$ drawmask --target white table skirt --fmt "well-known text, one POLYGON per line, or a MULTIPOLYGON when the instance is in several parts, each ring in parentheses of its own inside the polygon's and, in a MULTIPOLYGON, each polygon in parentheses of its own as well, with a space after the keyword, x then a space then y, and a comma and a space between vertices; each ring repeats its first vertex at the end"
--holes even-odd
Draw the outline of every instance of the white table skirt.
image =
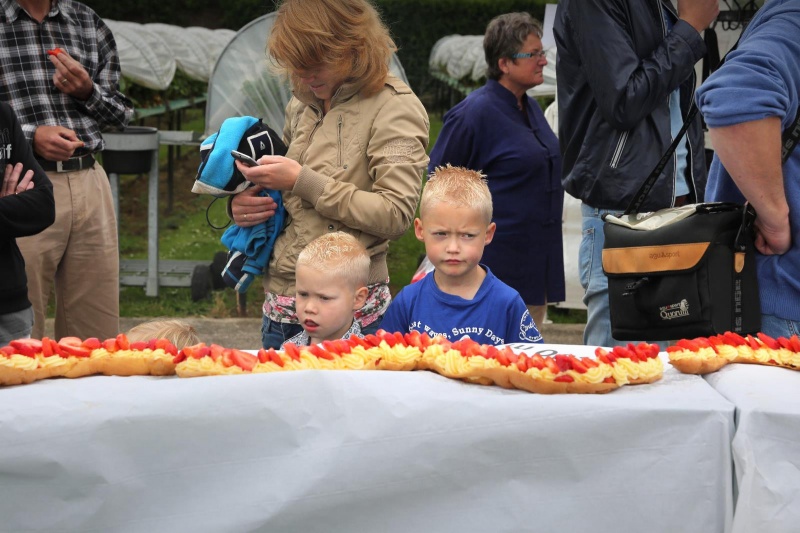
POLYGON ((610 394, 546 396, 462 383, 427 372, 312 371, 206 378, 102 377, 50 380, 0 390, 0 531, 341 532, 473 532, 729 532, 733 515, 731 443, 734 407, 700 378, 680 374, 668 366, 662 381, 652 385, 624 387, 610 394))
POLYGON ((715 389, 736 405, 737 425, 732 447, 735 468, 737 496, 733 527, 734 533, 797 533, 800 529, 800 372, 785 369, 754 365, 736 364, 727 366, 706 378, 715 389))

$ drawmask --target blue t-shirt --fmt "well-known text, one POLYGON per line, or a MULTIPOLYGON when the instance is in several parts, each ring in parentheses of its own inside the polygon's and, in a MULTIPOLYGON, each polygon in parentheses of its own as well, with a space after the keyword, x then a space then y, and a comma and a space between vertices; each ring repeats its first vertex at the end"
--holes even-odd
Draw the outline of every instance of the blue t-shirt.
POLYGON ((390 332, 400 332, 419 331, 432 337, 443 336, 452 342, 466 336, 481 344, 494 345, 519 342, 542 343, 542 338, 522 299, 517 292, 494 276, 488 268, 484 266, 487 274, 474 298, 469 300, 443 292, 436 286, 433 271, 419 281, 403 288, 390 305, 381 323, 381 328, 390 332))

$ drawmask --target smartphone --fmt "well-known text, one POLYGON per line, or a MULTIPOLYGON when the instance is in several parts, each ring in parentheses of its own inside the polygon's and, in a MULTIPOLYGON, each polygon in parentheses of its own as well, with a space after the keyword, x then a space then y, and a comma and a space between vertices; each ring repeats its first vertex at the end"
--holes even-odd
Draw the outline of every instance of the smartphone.
POLYGON ((258 166, 259 164, 258 162, 248 155, 235 150, 231 150, 231 155, 237 160, 250 167, 258 166))

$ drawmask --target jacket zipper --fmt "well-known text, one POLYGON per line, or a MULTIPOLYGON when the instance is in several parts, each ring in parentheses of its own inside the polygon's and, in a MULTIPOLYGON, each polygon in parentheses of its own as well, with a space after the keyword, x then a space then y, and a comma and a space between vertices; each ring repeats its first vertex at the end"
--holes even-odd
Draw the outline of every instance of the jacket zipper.
POLYGON ((338 153, 338 167, 342 167, 343 162, 342 159, 342 138, 343 120, 342 115, 338 115, 337 127, 338 153))
POLYGON ((629 132, 624 130, 620 136, 615 149, 610 163, 610 167, 616 169, 619 163, 624 147, 626 143, 629 132))

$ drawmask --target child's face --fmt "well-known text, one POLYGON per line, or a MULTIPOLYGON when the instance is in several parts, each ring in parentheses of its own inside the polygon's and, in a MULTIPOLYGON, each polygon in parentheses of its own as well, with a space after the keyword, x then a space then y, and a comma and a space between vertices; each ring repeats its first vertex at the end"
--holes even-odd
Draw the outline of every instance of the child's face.
POLYGON ((353 323, 354 311, 364 306, 367 292, 366 286, 356 290, 350 287, 350 283, 340 277, 299 264, 296 269, 296 312, 301 325, 310 337, 312 344, 316 344, 326 340, 340 339, 353 323))
POLYGON ((491 242, 495 229, 495 223, 487 224, 483 215, 478 209, 457 207, 441 202, 428 207, 424 219, 415 219, 415 232, 418 239, 424 242, 427 255, 439 274, 453 278, 462 278, 473 273, 482 256, 485 245, 491 242))

